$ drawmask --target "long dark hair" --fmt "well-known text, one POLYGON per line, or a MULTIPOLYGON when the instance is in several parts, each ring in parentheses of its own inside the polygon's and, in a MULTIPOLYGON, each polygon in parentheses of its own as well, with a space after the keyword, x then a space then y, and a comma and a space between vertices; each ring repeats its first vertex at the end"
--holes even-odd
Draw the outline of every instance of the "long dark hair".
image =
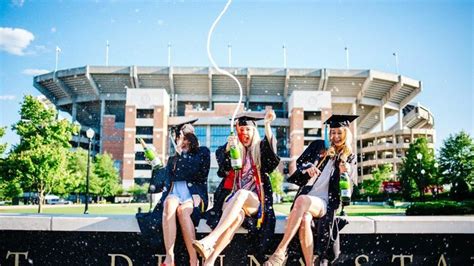
POLYGON ((191 133, 186 133, 183 135, 184 139, 185 139, 189 141, 189 153, 197 153, 199 149, 199 142, 195 134, 191 133))

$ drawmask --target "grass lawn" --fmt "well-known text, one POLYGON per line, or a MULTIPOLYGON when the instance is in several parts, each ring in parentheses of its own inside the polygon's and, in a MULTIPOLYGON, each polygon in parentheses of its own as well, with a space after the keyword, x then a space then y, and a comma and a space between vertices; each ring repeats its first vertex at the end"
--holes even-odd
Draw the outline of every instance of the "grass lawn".
MULTIPOLYGON (((352 205, 344 208, 345 212, 350 216, 369 216, 390 215, 405 215, 405 208, 399 208, 371 205, 352 205)), ((275 211, 286 214, 288 214, 292 203, 284 203, 280 204, 274 204, 275 211)))
MULTIPOLYGON (((128 204, 90 204, 88 208, 89 214, 96 215, 110 215, 119 214, 117 215, 129 214, 129 215, 137 213, 138 208, 141 207, 143 212, 148 212, 149 208, 149 204, 145 203, 132 203, 128 204)), ((42 214, 83 214, 85 205, 83 204, 75 204, 71 205, 58 205, 54 206, 50 205, 44 205, 42 214)), ((34 206, 16 206, 0 207, 0 213, 37 213, 38 205, 34 206)))
MULTIPOLYGON (((104 215, 125 214, 132 215, 136 213, 139 207, 141 207, 143 212, 147 212, 149 209, 149 204, 145 203, 133 203, 129 204, 93 204, 89 205, 89 214, 94 215, 104 215)), ((345 208, 346 213, 350 216, 365 216, 388 215, 404 215, 405 211, 405 208, 399 208, 369 205, 352 205, 345 208)), ((82 214, 84 210, 84 205, 66 205, 56 206, 46 205, 43 209, 43 214, 82 214)), ((37 213, 37 206, 4 206, 0 208, 0 213, 37 213)), ((288 214, 291 206, 291 203, 274 204, 275 211, 285 214, 288 214)))

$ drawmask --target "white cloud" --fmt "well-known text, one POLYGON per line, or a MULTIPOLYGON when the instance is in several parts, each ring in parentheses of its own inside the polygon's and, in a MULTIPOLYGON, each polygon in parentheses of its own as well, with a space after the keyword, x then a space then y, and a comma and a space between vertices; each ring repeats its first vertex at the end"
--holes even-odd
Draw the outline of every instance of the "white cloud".
POLYGON ((0 27, 0 49, 12 54, 21 56, 25 54, 24 49, 26 49, 30 43, 30 42, 34 40, 34 35, 30 32, 26 30, 18 28, 8 28, 0 27))
POLYGON ((0 95, 0 100, 15 100, 16 98, 16 96, 14 95, 0 95))
POLYGON ((56 27, 53 27, 50 29, 51 33, 56 33, 57 30, 56 27))
POLYGON ((23 6, 25 1, 23 0, 11 0, 11 1, 14 6, 21 7, 23 6))
POLYGON ((51 71, 43 69, 24 69, 22 72, 23 74, 33 76, 45 74, 51 72, 51 71))

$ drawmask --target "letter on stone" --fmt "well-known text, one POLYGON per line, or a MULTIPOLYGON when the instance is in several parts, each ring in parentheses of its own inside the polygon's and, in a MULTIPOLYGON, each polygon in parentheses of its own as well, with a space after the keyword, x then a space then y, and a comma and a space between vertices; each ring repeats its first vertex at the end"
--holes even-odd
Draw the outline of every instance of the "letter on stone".
POLYGON ((400 266, 405 266, 404 258, 405 260, 405 258, 409 258, 410 260, 409 262, 411 263, 413 259, 413 255, 405 255, 401 254, 399 255, 392 255, 392 261, 390 262, 394 262, 395 259, 400 258, 400 266))
POLYGON ((26 260, 28 256, 28 252, 12 252, 8 251, 6 257, 6 259, 8 259, 10 255, 14 255, 15 262, 14 263, 15 266, 19 266, 19 258, 21 255, 25 256, 25 258, 26 260))
POLYGON ((362 265, 361 262, 359 262, 360 257, 361 258, 363 258, 367 261, 365 261, 366 263, 369 262, 369 257, 367 255, 361 254, 363 255, 358 255, 360 256, 356 257, 354 262, 356 266, 360 266, 362 265))
POLYGON ((440 254, 442 255, 440 257, 437 265, 439 266, 444 265, 442 266, 447 266, 447 264, 446 260, 444 256, 444 254, 440 254))
POLYGON ((121 257, 125 259, 128 263, 129 266, 133 266, 133 264, 130 258, 127 256, 123 254, 109 254, 107 255, 111 257, 111 266, 115 266, 116 257, 121 257))

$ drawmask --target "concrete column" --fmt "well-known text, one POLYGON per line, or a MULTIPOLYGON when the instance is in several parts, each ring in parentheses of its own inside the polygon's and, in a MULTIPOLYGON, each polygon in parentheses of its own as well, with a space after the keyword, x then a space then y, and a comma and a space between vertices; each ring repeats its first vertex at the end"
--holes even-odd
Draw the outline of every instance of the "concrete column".
MULTIPOLYGON (((77 103, 73 102, 72 106, 72 110, 71 115, 72 113, 72 120, 73 122, 77 121, 77 103)), ((80 145, 81 133, 80 131, 76 137, 75 136, 77 143, 77 147, 81 146, 80 145)))
POLYGON ((398 129, 401 130, 403 129, 403 114, 402 110, 403 109, 399 110, 398 115, 398 125, 399 125, 398 129))
POLYGON ((136 126, 136 113, 137 113, 135 105, 125 105, 125 118, 124 139, 123 143, 124 147, 123 152, 124 152, 124 156, 122 168, 123 177, 121 182, 126 189, 134 184, 134 177, 135 155, 135 148, 136 126))
POLYGON ((290 118, 289 116, 290 126, 289 139, 291 140, 290 145, 290 162, 289 169, 291 175, 296 169, 296 160, 302 153, 304 149, 304 112, 303 108, 293 108, 290 112, 290 118))
POLYGON ((77 103, 73 102, 72 107, 72 119, 73 121, 77 121, 77 103))
MULTIPOLYGON (((353 138, 352 142, 353 144, 352 146, 353 152, 356 156, 358 154, 357 145, 357 119, 351 123, 351 130, 353 134, 353 138)), ((357 108, 356 103, 353 103, 351 107, 351 111, 352 115, 357 115, 357 108)))
POLYGON ((154 119, 153 126, 153 145, 156 149, 156 153, 163 162, 166 157, 166 152, 168 137, 167 135, 168 115, 165 110, 165 106, 154 106, 154 110, 153 119, 154 119))
POLYGON ((385 129, 385 109, 382 105, 380 108, 380 114, 379 116, 381 128, 382 133, 385 129))
POLYGON ((206 147, 209 147, 210 149, 211 145, 211 126, 209 125, 207 125, 206 130, 206 147))

